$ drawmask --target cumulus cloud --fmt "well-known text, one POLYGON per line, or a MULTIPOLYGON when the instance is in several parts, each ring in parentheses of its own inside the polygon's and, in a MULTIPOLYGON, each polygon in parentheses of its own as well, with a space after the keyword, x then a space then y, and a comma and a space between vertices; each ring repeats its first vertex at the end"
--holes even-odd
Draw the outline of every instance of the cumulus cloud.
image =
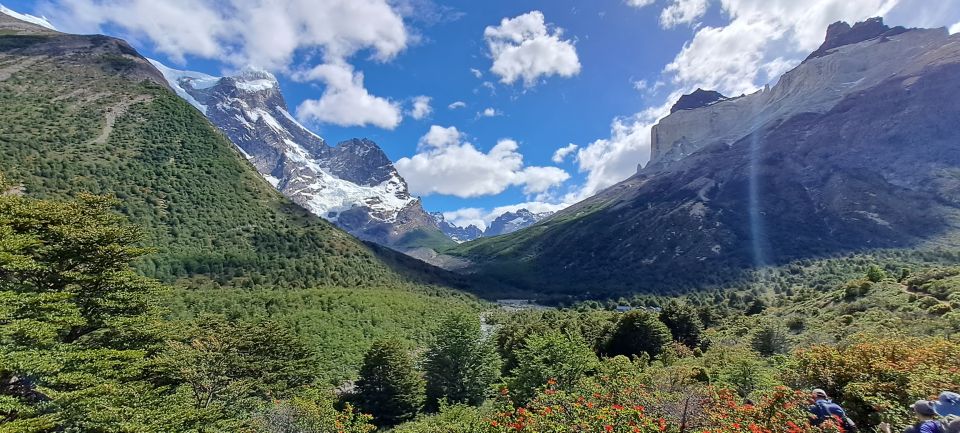
POLYGON ((573 41, 562 39, 562 28, 548 28, 541 11, 532 11, 513 18, 504 18, 498 26, 487 26, 484 33, 493 63, 490 71, 499 76, 502 83, 512 84, 521 78, 525 86, 530 87, 536 84, 540 78, 556 75, 570 77, 579 74, 581 67, 573 41))
POLYGON ((775 0, 760 2, 753 0, 721 0, 720 5, 730 20, 725 26, 701 28, 664 70, 678 87, 688 90, 698 87, 708 88, 734 95, 752 91, 766 83, 774 80, 785 71, 794 66, 822 42, 825 30, 830 23, 840 20, 855 22, 869 17, 885 15, 897 4, 897 0, 867 0, 852 2, 845 0, 819 0, 815 2, 797 2, 790 0, 775 0))
POLYGON ((369 52, 372 58, 379 61, 389 61, 406 48, 411 38, 401 16, 387 0, 226 0, 49 0, 39 8, 65 31, 76 33, 102 33, 105 25, 118 30, 125 38, 152 43, 157 51, 182 64, 187 56, 215 59, 237 67, 254 65, 285 74, 311 68, 292 64, 296 52, 318 52, 323 62, 322 69, 312 74, 327 85, 322 97, 305 104, 301 116, 343 125, 372 125, 391 128, 397 125, 401 113, 396 105, 385 99, 370 95, 362 86, 364 76, 345 63, 359 51, 369 52), (343 108, 332 102, 347 102, 351 107, 343 108), (360 97, 359 101, 351 102, 350 97, 360 97))
POLYGON ((640 8, 653 4, 656 0, 626 0, 626 4, 633 7, 640 8))
POLYGON ((691 24, 703 16, 706 12, 708 4, 708 0, 673 0, 668 6, 662 10, 660 17, 660 23, 663 28, 671 28, 681 24, 691 24))
MULTIPOLYGON (((565 196, 562 201, 573 203, 587 198, 608 187, 629 177, 637 172, 638 166, 648 163, 650 155, 650 129, 657 121, 668 113, 672 102, 663 105, 649 108, 631 116, 614 119, 611 125, 611 133, 609 138, 599 139, 582 148, 577 151, 578 171, 588 174, 586 181, 565 196)), ((667 100, 672 101, 680 95, 676 92, 667 100)))
POLYGON ((319 65, 306 72, 296 74, 294 79, 307 80, 318 80, 327 84, 320 99, 309 99, 302 102, 296 110, 297 116, 301 121, 330 123, 342 126, 361 126, 372 125, 386 129, 394 129, 402 120, 400 104, 390 100, 371 95, 364 86, 364 78, 362 72, 356 72, 348 63, 333 63, 319 65))
POLYGON ((456 101, 448 105, 448 109, 450 110, 454 110, 462 108, 464 108, 468 105, 465 102, 461 101, 456 101))
POLYGON ((464 208, 446 212, 442 212, 445 220, 457 226, 466 227, 473 224, 481 229, 486 229, 493 220, 507 212, 515 212, 522 209, 526 209, 534 213, 557 212, 569 206, 567 203, 550 203, 538 201, 533 201, 497 207, 492 209, 472 208, 464 208))
POLYGON ((522 186, 524 194, 540 194, 564 182, 571 176, 557 167, 524 166, 523 157, 518 151, 520 145, 512 139, 502 139, 488 152, 483 152, 467 141, 465 136, 455 127, 442 127, 434 124, 420 140, 417 155, 399 159, 394 165, 408 183, 412 193, 420 195, 442 194, 465 198, 499 194, 511 186, 522 186))
POLYGON ((412 106, 409 112, 408 112, 411 117, 417 120, 423 119, 431 114, 433 110, 430 104, 432 99, 431 97, 423 95, 413 97, 412 106))
POLYGON ((474 68, 470 68, 470 72, 477 78, 479 79, 482 78, 483 74, 483 72, 478 69, 474 68))
POLYGON ((957 23, 950 27, 949 29, 949 33, 952 34, 960 33, 960 22, 957 22, 957 23))
POLYGON ((477 117, 494 117, 502 115, 502 112, 499 111, 494 108, 490 107, 489 107, 487 108, 486 108, 482 111, 477 113, 477 117))
POLYGON ((552 157, 552 161, 558 164, 563 163, 567 156, 571 154, 578 149, 578 145, 571 143, 566 146, 560 148, 555 151, 552 157))

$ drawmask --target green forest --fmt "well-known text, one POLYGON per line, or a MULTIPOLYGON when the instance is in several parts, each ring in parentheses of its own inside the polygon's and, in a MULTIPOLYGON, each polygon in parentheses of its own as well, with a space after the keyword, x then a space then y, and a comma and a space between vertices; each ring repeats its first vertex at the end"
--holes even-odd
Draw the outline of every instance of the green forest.
POLYGON ((801 432, 838 431, 832 423, 811 426, 805 407, 809 388, 825 388, 863 428, 885 422, 906 426, 911 422, 908 404, 960 385, 959 344, 954 337, 960 329, 960 268, 900 268, 895 271, 869 264, 863 274, 823 290, 797 285, 781 294, 736 290, 684 297, 641 297, 629 311, 616 303, 585 302, 561 309, 506 311, 443 289, 190 289, 167 285, 138 273, 133 265, 151 249, 142 247, 145 232, 117 211, 117 199, 85 194, 69 200, 47 200, 7 194, 0 197, 0 426, 4 432, 82 431, 87 432, 369 432, 377 429, 403 432, 600 431, 660 431, 801 432))

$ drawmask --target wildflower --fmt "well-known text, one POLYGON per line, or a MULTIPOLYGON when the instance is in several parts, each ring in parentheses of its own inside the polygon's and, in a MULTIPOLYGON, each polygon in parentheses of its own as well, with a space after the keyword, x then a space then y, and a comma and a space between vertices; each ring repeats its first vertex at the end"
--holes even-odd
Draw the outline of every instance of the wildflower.
POLYGON ((613 430, 613 426, 611 425, 605 425, 604 428, 604 430, 608 432, 612 432, 613 430))

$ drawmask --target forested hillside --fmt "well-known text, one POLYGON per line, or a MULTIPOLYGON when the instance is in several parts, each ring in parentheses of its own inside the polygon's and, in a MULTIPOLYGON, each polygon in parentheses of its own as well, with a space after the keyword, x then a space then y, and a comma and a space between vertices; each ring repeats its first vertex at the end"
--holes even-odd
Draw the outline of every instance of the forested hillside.
MULTIPOLYGON (((0 139, 0 169, 21 193, 40 198, 66 198, 78 192, 113 195, 121 200, 121 211, 147 230, 146 243, 157 250, 137 262, 137 268, 147 275, 169 282, 194 277, 193 284, 244 287, 267 285, 302 288, 320 285, 352 286, 394 284, 403 281, 404 266, 398 265, 399 273, 377 258, 377 254, 392 255, 389 251, 372 249, 296 205, 275 191, 204 116, 169 90, 157 71, 123 41, 101 36, 74 36, 45 31, 38 35, 4 34, 0 36, 0 139)), ((387 258, 429 273, 429 268, 399 257, 387 258)))

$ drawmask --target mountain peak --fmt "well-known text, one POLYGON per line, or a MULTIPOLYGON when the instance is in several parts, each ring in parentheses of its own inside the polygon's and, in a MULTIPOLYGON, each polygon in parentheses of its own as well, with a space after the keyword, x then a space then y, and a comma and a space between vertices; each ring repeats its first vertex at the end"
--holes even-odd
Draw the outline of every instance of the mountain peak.
POLYGON ((229 77, 238 89, 248 92, 257 92, 270 90, 275 91, 279 91, 279 85, 278 81, 274 75, 268 71, 264 69, 251 66, 248 66, 235 75, 229 77))
POLYGON ((908 31, 907 29, 901 26, 891 28, 883 23, 883 17, 873 17, 861 22, 857 22, 852 26, 845 22, 841 21, 836 22, 828 26, 825 39, 822 45, 815 51, 808 56, 805 61, 818 57, 828 55, 830 50, 843 46, 857 43, 883 36, 890 36, 908 31))
POLYGON ((728 99, 727 97, 716 91, 697 88, 695 91, 689 94, 682 95, 678 100, 671 108, 670 113, 673 113, 680 110, 688 110, 706 106, 728 99))

